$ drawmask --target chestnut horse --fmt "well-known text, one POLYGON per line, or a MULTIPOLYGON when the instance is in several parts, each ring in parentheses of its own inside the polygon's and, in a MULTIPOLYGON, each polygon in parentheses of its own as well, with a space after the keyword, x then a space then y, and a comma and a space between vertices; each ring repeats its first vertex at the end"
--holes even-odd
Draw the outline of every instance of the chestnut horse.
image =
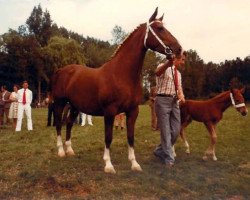
POLYGON ((242 95, 246 89, 242 88, 241 90, 236 89, 232 89, 228 91, 222 93, 206 101, 202 101, 186 100, 184 104, 181 105, 181 129, 180 134, 185 144, 186 148, 186 153, 190 153, 189 145, 185 137, 184 130, 191 122, 193 120, 200 122, 203 122, 207 129, 209 133, 211 138, 211 142, 203 157, 203 160, 207 160, 207 156, 211 155, 213 160, 216 161, 217 159, 215 152, 215 144, 217 140, 217 135, 215 130, 216 126, 223 117, 223 112, 232 104, 236 109, 243 116, 247 115, 248 110, 247 109, 244 102, 244 98, 242 95))
POLYGON ((137 118, 139 110, 138 106, 140 102, 142 93, 141 80, 141 75, 143 63, 147 49, 156 51, 170 57, 175 56, 180 57, 182 49, 179 43, 176 39, 163 25, 162 21, 163 17, 156 19, 158 10, 157 8, 150 18, 148 22, 140 25, 124 40, 110 60, 98 68, 89 68, 85 66, 77 65, 69 65, 58 70, 52 77, 52 96, 54 101, 56 121, 57 139, 58 155, 62 157, 65 156, 61 135, 62 122, 61 117, 63 109, 66 103, 69 102, 71 106, 70 114, 66 126, 66 154, 73 156, 74 152, 71 146, 71 131, 74 121, 77 116, 79 111, 90 115, 99 116, 104 116, 105 132, 105 145, 103 158, 105 162, 104 172, 108 173, 116 173, 111 161, 110 154, 110 150, 113 134, 113 128, 114 118, 118 113, 125 112, 126 116, 127 135, 128 145, 128 158, 132 164, 131 169, 137 171, 142 170, 135 157, 134 150, 134 130, 135 122, 137 118))

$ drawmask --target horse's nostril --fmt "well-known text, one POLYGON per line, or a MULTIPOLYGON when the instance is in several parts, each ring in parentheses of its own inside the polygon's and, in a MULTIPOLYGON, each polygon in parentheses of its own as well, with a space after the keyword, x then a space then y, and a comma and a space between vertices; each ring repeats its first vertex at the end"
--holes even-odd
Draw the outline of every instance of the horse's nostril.
POLYGON ((242 116, 246 116, 247 114, 247 112, 242 112, 242 116))

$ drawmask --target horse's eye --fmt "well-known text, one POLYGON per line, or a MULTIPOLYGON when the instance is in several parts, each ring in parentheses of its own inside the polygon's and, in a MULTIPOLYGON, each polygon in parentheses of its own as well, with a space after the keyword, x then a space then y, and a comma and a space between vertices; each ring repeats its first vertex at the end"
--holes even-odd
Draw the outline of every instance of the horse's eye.
POLYGON ((161 32, 165 30, 164 29, 163 27, 157 27, 157 30, 161 32))

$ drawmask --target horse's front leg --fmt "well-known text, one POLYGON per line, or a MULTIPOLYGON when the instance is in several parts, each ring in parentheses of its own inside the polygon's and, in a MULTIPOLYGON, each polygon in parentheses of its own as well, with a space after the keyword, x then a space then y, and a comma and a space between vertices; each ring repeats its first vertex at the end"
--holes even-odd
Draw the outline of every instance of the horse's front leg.
POLYGON ((105 126, 105 145, 104 154, 103 158, 105 163, 104 171, 107 173, 110 173, 115 174, 116 172, 111 162, 110 151, 110 146, 112 142, 113 130, 114 116, 104 116, 105 126))
POLYGON ((75 154, 73 150, 71 144, 72 146, 71 139, 71 130, 76 118, 77 118, 78 114, 79 114, 78 110, 77 110, 73 107, 70 108, 70 112, 69 116, 66 121, 66 143, 65 141, 66 149, 66 154, 71 156, 75 154))
POLYGON ((186 149, 185 153, 186 152, 188 154, 190 154, 190 148, 189 144, 186 139, 184 129, 185 128, 183 125, 181 126, 180 135, 185 145, 186 149))
POLYGON ((61 102, 55 102, 54 105, 55 122, 56 126, 57 134, 57 141, 58 155, 59 157, 63 157, 65 156, 65 152, 63 146, 62 138, 61 136, 62 120, 62 114, 64 106, 65 105, 61 102))
POLYGON ((126 113, 127 125, 127 138, 129 146, 128 147, 128 158, 131 162, 132 165, 131 168, 134 171, 142 171, 142 169, 136 160, 134 150, 134 132, 135 122, 137 118, 139 110, 138 105, 136 108, 126 113))

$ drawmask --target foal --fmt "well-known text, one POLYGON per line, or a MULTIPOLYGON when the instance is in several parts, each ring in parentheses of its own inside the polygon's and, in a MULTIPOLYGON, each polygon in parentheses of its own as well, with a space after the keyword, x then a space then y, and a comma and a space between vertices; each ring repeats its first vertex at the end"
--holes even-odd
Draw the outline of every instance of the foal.
POLYGON ((181 137, 185 143, 186 148, 186 153, 190 153, 189 145, 186 139, 184 134, 184 130, 191 122, 193 120, 200 122, 203 122, 207 129, 209 133, 211 138, 211 142, 203 157, 203 160, 207 160, 207 156, 211 155, 213 160, 216 161, 217 159, 215 152, 215 144, 217 140, 217 135, 215 130, 216 126, 223 116, 223 112, 232 104, 236 109, 243 116, 247 115, 248 110, 245 105, 243 96, 242 95, 246 89, 243 88, 239 90, 237 89, 232 89, 229 91, 224 92, 218 95, 211 99, 204 101, 186 100, 184 104, 181 105, 181 129, 180 133, 181 137))

